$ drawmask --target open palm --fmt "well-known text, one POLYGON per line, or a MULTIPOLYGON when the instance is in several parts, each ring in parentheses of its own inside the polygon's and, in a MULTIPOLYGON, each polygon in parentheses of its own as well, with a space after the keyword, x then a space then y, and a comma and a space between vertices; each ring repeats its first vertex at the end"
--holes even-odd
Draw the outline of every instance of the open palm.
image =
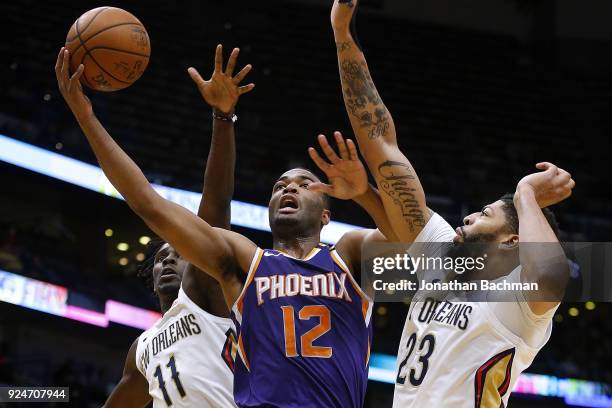
POLYGON ((211 77, 209 80, 204 80, 195 68, 191 67, 188 69, 188 73, 196 84, 202 96, 208 104, 217 110, 224 113, 229 113, 233 112, 240 96, 252 90, 256 86, 252 83, 244 86, 238 86, 252 68, 251 64, 246 65, 235 77, 233 75, 239 51, 238 47, 233 49, 224 72, 223 67, 222 45, 219 44, 216 49, 215 58, 215 68, 211 77))
POLYGON ((367 192, 368 186, 367 174, 363 165, 358 156, 357 149, 353 141, 349 139, 345 140, 340 132, 335 132, 335 137, 340 157, 336 153, 330 145, 324 135, 319 135, 318 142, 329 162, 322 159, 314 148, 309 148, 309 154, 311 158, 319 168, 324 172, 328 179, 329 184, 321 183, 314 183, 309 186, 309 189, 323 192, 335 198, 346 200, 351 199, 367 192))

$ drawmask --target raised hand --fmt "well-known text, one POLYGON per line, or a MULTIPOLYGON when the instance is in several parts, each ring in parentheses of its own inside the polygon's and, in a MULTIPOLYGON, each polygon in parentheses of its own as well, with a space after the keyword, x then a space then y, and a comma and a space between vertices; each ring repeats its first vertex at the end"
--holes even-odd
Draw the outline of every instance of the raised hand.
POLYGON ((68 50, 62 47, 58 55, 55 67, 55 71, 59 89, 62 95, 72 112, 78 119, 84 115, 89 115, 93 113, 92 105, 89 99, 84 93, 80 79, 84 70, 84 65, 81 63, 75 73, 69 77, 69 67, 70 55, 68 50))
POLYGON ((521 187, 529 187, 534 191, 536 200, 541 209, 558 203, 566 199, 572 194, 572 190, 575 186, 575 182, 571 177, 570 173, 549 162, 536 163, 536 168, 542 171, 525 176, 517 185, 517 189, 521 187))
POLYGON ((349 139, 345 140, 340 132, 335 132, 334 134, 340 155, 340 158, 329 144, 325 135, 318 135, 318 142, 330 163, 322 159, 314 148, 310 147, 308 151, 311 158, 314 162, 326 175, 330 184, 320 183, 313 183, 308 186, 310 190, 323 192, 335 198, 346 200, 352 199, 365 193, 368 189, 368 181, 366 171, 358 156, 357 149, 355 143, 349 139))
POLYGON ((238 86, 252 68, 251 64, 246 65, 239 73, 233 76, 236 63, 239 52, 239 48, 234 48, 229 58, 225 72, 223 68, 222 44, 219 44, 216 49, 215 60, 215 67, 212 75, 209 80, 204 80, 200 75, 196 69, 192 67, 188 68, 188 72, 192 79, 196 84, 204 100, 212 107, 218 111, 226 114, 233 113, 236 105, 240 96, 252 90, 256 85, 252 83, 244 86, 238 86))
POLYGON ((334 0, 334 2, 331 13, 331 21, 334 31, 342 30, 346 30, 348 32, 352 19, 357 7, 359 0, 334 0))

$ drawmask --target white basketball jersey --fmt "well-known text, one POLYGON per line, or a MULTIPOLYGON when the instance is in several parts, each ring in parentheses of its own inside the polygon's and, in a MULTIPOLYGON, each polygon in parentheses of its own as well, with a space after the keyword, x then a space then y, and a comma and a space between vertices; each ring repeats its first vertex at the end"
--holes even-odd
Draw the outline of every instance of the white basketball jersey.
MULTIPOLYGON (((483 302, 465 301, 465 297, 454 295, 441 300, 423 296, 411 303, 403 331, 396 366, 396 381, 393 408, 414 407, 487 407, 505 407, 518 377, 532 362, 538 352, 549 339, 552 327, 551 318, 554 310, 544 316, 534 316, 526 302, 483 302)), ((450 241, 455 235, 453 229, 436 213, 417 239, 421 242, 450 241)), ((520 267, 510 274, 520 280, 520 267)), ((419 249, 419 255, 425 246, 421 245, 419 249)), ((441 254, 429 253, 429 257, 441 254)))
POLYGON ((136 366, 149 382, 149 392, 153 400, 153 408, 165 408, 169 406, 181 408, 235 407, 233 396, 233 374, 230 368, 232 348, 231 335, 232 320, 211 315, 197 306, 184 292, 181 287, 177 298, 169 310, 154 325, 139 337, 136 353, 136 366))

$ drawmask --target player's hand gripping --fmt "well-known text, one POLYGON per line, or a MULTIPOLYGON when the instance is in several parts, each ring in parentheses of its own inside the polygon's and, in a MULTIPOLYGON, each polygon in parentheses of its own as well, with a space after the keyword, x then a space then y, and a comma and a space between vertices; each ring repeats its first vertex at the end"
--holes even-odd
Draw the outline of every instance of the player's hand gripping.
POLYGON ((566 199, 572 194, 572 190, 575 186, 575 181, 571 178, 571 174, 551 163, 545 162, 536 164, 536 168, 542 171, 528 175, 521 179, 517 186, 517 190, 524 187, 532 189, 535 195, 536 200, 541 209, 558 203, 566 199))
POLYGON ((331 13, 331 19, 332 27, 335 32, 348 32, 350 27, 351 21, 356 10, 359 0, 334 0, 334 2, 331 13))
POLYGON ((251 64, 246 65, 239 73, 233 76, 236 63, 239 52, 239 48, 234 48, 229 58, 225 72, 223 68, 222 44, 219 44, 216 49, 215 58, 215 67, 212 75, 209 80, 204 80, 200 75, 196 69, 192 67, 188 68, 188 72, 192 79, 196 84, 204 100, 212 107, 218 111, 226 114, 233 113, 236 105, 240 96, 252 90, 256 85, 252 83, 244 86, 238 86, 252 68, 251 64))
POLYGON ((355 143, 349 139, 345 140, 340 132, 335 132, 334 134, 340 155, 340 158, 329 144, 325 135, 318 135, 318 141, 326 157, 332 163, 329 163, 322 159, 314 148, 310 147, 308 151, 311 158, 314 162, 326 175, 330 184, 320 183, 313 183, 308 186, 310 190, 323 192, 335 198, 346 200, 352 199, 365 193, 368 189, 368 182, 366 170, 358 156, 357 149, 355 143))
POLYGON ((58 55, 55 67, 56 76, 59 88, 62 95, 69 107, 77 119, 84 116, 89 115, 93 113, 92 105, 89 99, 84 93, 80 79, 84 70, 84 65, 81 63, 75 73, 71 76, 69 76, 70 55, 68 50, 62 47, 58 55))

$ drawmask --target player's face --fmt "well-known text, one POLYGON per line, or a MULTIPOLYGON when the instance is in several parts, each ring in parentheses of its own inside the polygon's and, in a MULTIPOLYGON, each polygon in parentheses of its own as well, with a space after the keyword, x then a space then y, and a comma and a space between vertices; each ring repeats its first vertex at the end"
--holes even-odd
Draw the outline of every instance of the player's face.
POLYGON ((170 295, 178 293, 184 271, 188 264, 176 251, 173 247, 166 243, 158 251, 155 256, 153 271, 154 292, 158 294, 163 294, 170 295))
POLYGON ((501 200, 484 206, 481 211, 470 214, 464 218, 464 225, 457 228, 456 231, 457 234, 454 239, 454 243, 477 242, 503 242, 508 239, 507 228, 507 221, 505 213, 503 209, 504 204, 501 200))
POLYGON ((322 193, 311 191, 308 188, 309 185, 320 180, 312 173, 303 169, 294 169, 286 172, 277 180, 273 187, 271 199, 269 203, 269 216, 270 224, 273 230, 277 227, 288 226, 292 226, 308 228, 319 228, 329 222, 330 213, 325 207, 322 193))

